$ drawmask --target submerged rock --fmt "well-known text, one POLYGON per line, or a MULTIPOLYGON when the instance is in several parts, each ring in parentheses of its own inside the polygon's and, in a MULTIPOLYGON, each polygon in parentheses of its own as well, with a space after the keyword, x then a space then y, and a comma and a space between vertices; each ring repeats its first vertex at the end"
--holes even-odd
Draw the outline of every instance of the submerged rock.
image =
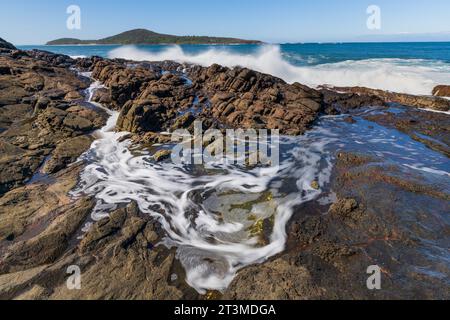
POLYGON ((448 130, 450 126, 450 115, 441 113, 431 112, 420 110, 409 109, 399 113, 395 112, 389 112, 389 108, 388 111, 383 113, 367 116, 364 118, 384 126, 396 129, 407 134, 413 139, 422 143, 431 149, 442 153, 450 157, 450 136, 448 130))

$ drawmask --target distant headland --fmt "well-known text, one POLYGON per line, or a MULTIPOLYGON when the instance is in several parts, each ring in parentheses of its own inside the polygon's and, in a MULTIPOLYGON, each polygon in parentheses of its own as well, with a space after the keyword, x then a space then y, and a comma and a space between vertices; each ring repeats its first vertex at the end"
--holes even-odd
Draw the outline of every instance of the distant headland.
POLYGON ((158 33, 144 29, 135 29, 110 37, 98 40, 83 40, 71 38, 63 38, 47 42, 46 45, 110 45, 117 44, 121 45, 144 44, 261 44, 261 41, 253 40, 246 40, 235 38, 218 37, 198 36, 178 36, 158 33))

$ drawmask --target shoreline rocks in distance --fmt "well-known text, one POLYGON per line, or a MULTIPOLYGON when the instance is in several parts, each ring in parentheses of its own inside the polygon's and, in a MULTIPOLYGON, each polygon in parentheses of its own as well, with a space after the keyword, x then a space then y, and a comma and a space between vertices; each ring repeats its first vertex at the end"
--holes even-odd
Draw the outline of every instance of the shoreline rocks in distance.
POLYGON ((134 29, 109 37, 97 40, 83 40, 71 38, 63 38, 47 42, 47 45, 77 45, 81 44, 92 45, 130 45, 173 44, 181 45, 182 44, 262 44, 262 42, 257 40, 247 40, 235 38, 200 36, 178 36, 158 33, 144 29, 134 29))
POLYGON ((0 48, 5 49, 13 50, 17 50, 17 48, 12 44, 1 38, 0 39, 0 48))

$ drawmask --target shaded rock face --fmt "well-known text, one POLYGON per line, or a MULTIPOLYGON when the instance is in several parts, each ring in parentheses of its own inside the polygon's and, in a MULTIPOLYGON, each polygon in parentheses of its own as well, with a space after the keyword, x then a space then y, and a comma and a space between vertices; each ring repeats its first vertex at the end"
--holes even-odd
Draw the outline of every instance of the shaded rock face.
POLYGON ((106 121, 107 115, 104 111, 90 109, 80 104, 83 99, 83 92, 89 85, 88 79, 81 78, 68 68, 74 62, 70 57, 39 51, 24 52, 20 51, 0 54, 0 64, 4 70, 0 74, 0 147, 2 151, 0 157, 0 194, 22 185, 30 179, 43 168, 46 173, 54 173, 63 168, 88 149, 92 138, 84 137, 104 125, 106 121))
POLYGON ((190 90, 185 88, 185 82, 181 77, 167 73, 156 81, 148 83, 143 89, 142 93, 137 96, 135 100, 130 100, 126 102, 123 108, 117 126, 126 131, 135 132, 158 132, 166 130, 175 123, 180 114, 180 110, 184 110, 194 101, 194 97, 190 90))
POLYGON ((71 67, 75 64, 75 60, 66 55, 54 54, 50 52, 39 50, 31 50, 33 51, 28 51, 28 54, 33 58, 39 60, 44 61, 53 66, 67 68, 71 67))
POLYGON ((116 62, 98 61, 93 70, 93 77, 97 78, 110 89, 110 93, 109 98, 104 91, 97 101, 111 101, 111 105, 116 109, 120 109, 121 111, 117 126, 119 130, 128 131, 133 133, 156 132, 167 130, 173 125, 180 114, 180 111, 188 109, 192 104, 195 98, 193 90, 186 85, 186 80, 180 76, 175 74, 169 73, 162 74, 160 68, 154 69, 141 67, 128 68, 122 63, 116 62))
POLYGON ((438 85, 440 86, 436 86, 433 90, 433 95, 435 96, 446 97, 450 97, 450 86, 448 85, 438 85))
POLYGON ((375 95, 369 94, 345 93, 337 92, 323 87, 320 91, 322 92, 324 105, 326 106, 325 113, 332 115, 351 112, 352 110, 356 110, 363 107, 372 106, 385 106, 386 102, 382 99, 375 95))
POLYGON ((1 38, 0 39, 0 48, 14 50, 16 50, 15 46, 1 38))

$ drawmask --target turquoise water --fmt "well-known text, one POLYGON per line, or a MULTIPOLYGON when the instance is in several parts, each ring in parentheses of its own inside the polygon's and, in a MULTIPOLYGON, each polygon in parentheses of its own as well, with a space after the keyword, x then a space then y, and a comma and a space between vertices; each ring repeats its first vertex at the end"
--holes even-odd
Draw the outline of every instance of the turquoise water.
MULTIPOLYGON (((297 65, 313 65, 325 63, 334 63, 349 60, 382 59, 394 58, 401 59, 415 59, 436 60, 450 63, 450 42, 437 42, 435 43, 354 43, 332 44, 285 44, 279 45, 283 56, 291 63, 297 65)), ((104 46, 21 46, 20 48, 25 50, 36 49, 44 50, 74 56, 98 56, 107 57, 109 52, 121 46, 115 45, 108 45, 104 46)), ((226 46, 194 45, 182 45, 181 47, 186 54, 198 54, 210 49, 221 50, 226 50, 233 53, 248 54, 255 54, 259 49, 261 45, 230 45, 226 46)), ((140 49, 151 52, 161 52, 171 46, 159 45, 142 45, 137 47, 140 49)))
POLYGON ((40 49, 69 55, 73 57, 95 56, 153 61, 171 60, 208 66, 215 63, 230 67, 242 66, 279 77, 290 83, 299 82, 314 87, 325 84, 339 86, 362 86, 405 93, 430 95, 435 85, 450 84, 450 41, 440 43, 356 43, 334 44, 293 44, 271 45, 190 45, 176 46, 172 45, 108 46, 22 46, 21 49, 40 49))

